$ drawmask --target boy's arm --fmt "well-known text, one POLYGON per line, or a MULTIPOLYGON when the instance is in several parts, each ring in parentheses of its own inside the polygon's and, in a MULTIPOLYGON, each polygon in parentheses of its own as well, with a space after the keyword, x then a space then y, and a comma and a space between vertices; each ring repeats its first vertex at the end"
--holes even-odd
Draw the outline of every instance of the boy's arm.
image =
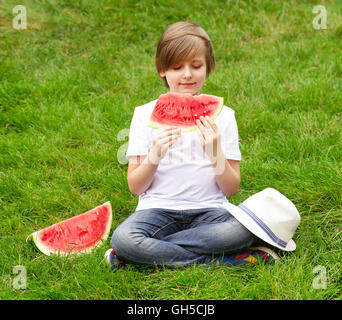
POLYGON ((136 195, 140 195, 146 190, 148 189, 152 182, 156 171, 158 167, 158 164, 154 164, 150 161, 148 156, 137 156, 131 158, 128 165, 127 177, 127 181, 129 188, 130 192, 136 195))
POLYGON ((221 148, 218 154, 216 159, 216 163, 213 164, 215 169, 221 166, 221 168, 215 176, 217 184, 221 190, 226 196, 230 197, 236 194, 239 188, 241 179, 240 174, 240 168, 239 161, 237 160, 226 159, 221 148))
POLYGON ((219 130, 217 126, 211 118, 206 116, 207 117, 200 117, 200 119, 196 121, 198 128, 198 133, 202 143, 204 150, 209 157, 213 166, 216 180, 217 183, 222 192, 227 196, 232 196, 237 193, 239 188, 240 182, 240 170, 239 161, 237 160, 226 159, 222 148, 220 134, 219 130))
POLYGON ((165 155, 167 150, 171 146, 177 141, 180 136, 180 129, 173 127, 169 127, 164 129, 163 129, 156 133, 153 138, 153 144, 147 156, 138 156, 131 158, 129 163, 127 175, 127 180, 130 191, 134 194, 139 195, 145 192, 150 186, 154 178, 159 162, 165 155))

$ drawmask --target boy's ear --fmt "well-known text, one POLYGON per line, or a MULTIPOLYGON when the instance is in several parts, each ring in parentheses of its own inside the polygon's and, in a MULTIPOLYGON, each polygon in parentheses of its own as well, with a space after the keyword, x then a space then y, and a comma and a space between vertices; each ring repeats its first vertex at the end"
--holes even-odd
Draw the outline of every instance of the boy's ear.
MULTIPOLYGON (((163 77, 165 76, 165 72, 161 71, 159 73, 160 77, 164 78, 163 77)), ((156 57, 156 64, 158 70, 159 63, 159 59, 160 58, 156 57)))

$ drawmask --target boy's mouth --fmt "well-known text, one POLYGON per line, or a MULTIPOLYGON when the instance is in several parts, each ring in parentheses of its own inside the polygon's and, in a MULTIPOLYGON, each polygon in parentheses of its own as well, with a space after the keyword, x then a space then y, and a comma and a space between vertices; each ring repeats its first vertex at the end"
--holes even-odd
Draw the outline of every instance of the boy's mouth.
POLYGON ((180 83, 180 85, 189 86, 196 84, 194 83, 180 83))

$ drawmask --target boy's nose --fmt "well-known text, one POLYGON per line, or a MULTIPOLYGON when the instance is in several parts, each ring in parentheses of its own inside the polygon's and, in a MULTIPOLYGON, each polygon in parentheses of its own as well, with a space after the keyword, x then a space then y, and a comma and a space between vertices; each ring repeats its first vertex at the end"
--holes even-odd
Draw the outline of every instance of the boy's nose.
POLYGON ((184 74, 184 78, 188 78, 187 79, 192 77, 191 71, 189 67, 185 67, 184 74))

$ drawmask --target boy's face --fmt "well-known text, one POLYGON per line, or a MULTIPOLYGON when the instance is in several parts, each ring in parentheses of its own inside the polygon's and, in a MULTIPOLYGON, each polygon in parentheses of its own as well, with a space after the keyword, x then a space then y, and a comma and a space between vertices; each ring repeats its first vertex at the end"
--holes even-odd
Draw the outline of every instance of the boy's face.
POLYGON ((194 58, 183 61, 170 67, 167 71, 159 73, 161 77, 167 76, 166 77, 171 92, 190 93, 193 95, 199 95, 201 89, 204 84, 206 77, 206 62, 204 54, 197 54, 194 58))

